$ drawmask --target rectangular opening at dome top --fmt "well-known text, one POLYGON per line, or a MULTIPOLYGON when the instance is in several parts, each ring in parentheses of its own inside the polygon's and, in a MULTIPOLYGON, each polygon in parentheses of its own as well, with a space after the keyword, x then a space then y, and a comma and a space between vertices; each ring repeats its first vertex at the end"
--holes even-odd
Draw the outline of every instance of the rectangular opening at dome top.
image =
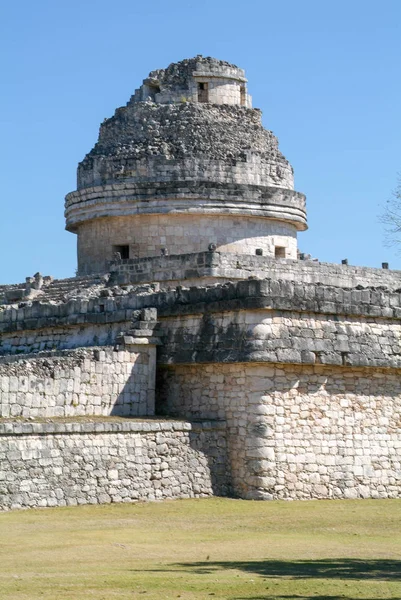
POLYGON ((156 94, 160 93, 161 90, 159 86, 155 85, 150 85, 149 83, 148 88, 149 97, 154 103, 156 100, 156 94))
POLYGON ((198 102, 208 102, 208 91, 209 91, 207 82, 199 82, 198 85, 198 102))
POLYGON ((282 246, 275 246, 275 258, 286 258, 286 248, 282 246))
POLYGON ((123 260, 128 259, 129 259, 130 255, 129 249, 129 245, 114 245, 113 248, 113 257, 114 259, 118 259, 117 255, 121 255, 118 257, 123 260))
POLYGON ((241 106, 245 106, 246 104, 246 90, 245 86, 240 86, 240 104, 241 106))

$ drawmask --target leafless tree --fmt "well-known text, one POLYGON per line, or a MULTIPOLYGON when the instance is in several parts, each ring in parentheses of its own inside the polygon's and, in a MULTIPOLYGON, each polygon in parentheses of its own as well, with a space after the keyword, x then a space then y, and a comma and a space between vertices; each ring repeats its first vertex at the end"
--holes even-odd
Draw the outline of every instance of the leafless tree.
POLYGON ((385 245, 387 246, 400 245, 400 253, 401 251, 401 175, 399 175, 397 186, 393 191, 391 196, 386 202, 383 213, 380 217, 380 222, 384 224, 385 234, 385 245))

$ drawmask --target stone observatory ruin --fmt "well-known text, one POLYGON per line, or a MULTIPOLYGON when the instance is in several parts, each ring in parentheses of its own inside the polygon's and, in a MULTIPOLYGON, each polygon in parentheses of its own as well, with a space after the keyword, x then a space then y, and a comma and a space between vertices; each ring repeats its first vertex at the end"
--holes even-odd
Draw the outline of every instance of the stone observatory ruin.
POLYGON ((261 111, 251 108, 251 100, 247 93, 245 75, 242 70, 227 63, 198 57, 152 72, 129 102, 101 125, 98 142, 78 167, 77 191, 68 194, 66 200, 66 228, 78 235, 78 273, 84 275, 96 272, 105 272, 117 252, 123 259, 157 257, 164 251, 172 255, 191 254, 208 250, 211 243, 218 252, 254 256, 257 248, 266 256, 297 259, 297 232, 306 229, 305 197, 294 190, 292 167, 279 151, 277 138, 261 125, 261 111))
POLYGON ((253 499, 376 498, 401 497, 401 273, 395 271, 320 263, 297 251, 297 233, 306 229, 305 195, 294 190, 293 169, 279 150, 277 138, 261 124, 261 111, 252 107, 244 71, 224 61, 198 56, 150 73, 128 102, 102 123, 97 143, 78 166, 77 189, 66 196, 66 228, 77 235, 78 275, 61 281, 38 273, 21 284, 0 286, 0 505, 1 509, 223 495, 253 499))

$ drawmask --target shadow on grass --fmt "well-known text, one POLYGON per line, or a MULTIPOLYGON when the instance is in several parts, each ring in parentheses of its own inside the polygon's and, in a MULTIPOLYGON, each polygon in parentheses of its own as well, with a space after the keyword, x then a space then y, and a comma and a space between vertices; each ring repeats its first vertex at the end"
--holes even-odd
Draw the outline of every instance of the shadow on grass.
MULTIPOLYGON (((209 574, 218 570, 233 569, 266 577, 297 579, 342 579, 357 580, 361 579, 391 581, 401 581, 401 561, 397 560, 323 559, 321 560, 287 561, 268 560, 260 561, 210 561, 190 563, 176 563, 173 567, 179 567, 188 572, 199 574, 209 574)), ((303 600, 301 595, 288 598, 299 598, 303 600)), ((323 600, 323 597, 313 597, 319 600, 323 600)))
MULTIPOLYGON (((316 595, 311 596, 297 595, 266 595, 262 596, 233 597, 229 600, 362 600, 359 598, 351 597, 343 595, 337 595, 333 596, 323 595, 316 596, 316 595)), ((399 597, 389 598, 386 600, 400 600, 399 597)), ((363 598, 363 600, 377 600, 376 596, 375 598, 363 598)))
MULTIPOLYGON (((201 575, 213 574, 223 570, 232 570, 241 571, 250 575, 258 575, 267 578, 302 580, 323 579, 354 580, 379 581, 396 582, 401 581, 401 561, 397 560, 361 559, 323 559, 321 560, 286 561, 271 560, 257 561, 215 561, 172 563, 170 568, 152 569, 153 572, 173 572, 178 570, 182 572, 201 575)), ((304 595, 290 594, 284 595, 269 591, 265 596, 230 596, 230 600, 359 600, 355 597, 343 594, 339 595, 304 595)), ((401 600, 400 595, 387 600, 401 600)), ((365 598, 362 600, 377 600, 377 598, 365 598)))

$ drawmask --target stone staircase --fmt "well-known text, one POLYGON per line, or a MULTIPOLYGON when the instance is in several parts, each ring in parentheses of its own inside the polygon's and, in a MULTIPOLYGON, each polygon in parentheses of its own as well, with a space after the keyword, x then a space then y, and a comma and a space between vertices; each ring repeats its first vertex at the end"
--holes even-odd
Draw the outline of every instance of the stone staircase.
POLYGON ((89 275, 65 279, 53 280, 44 290, 43 299, 46 299, 46 301, 61 302, 65 301, 73 297, 96 295, 99 290, 104 288, 106 284, 106 278, 102 275, 89 275))
POLYGON ((93 296, 98 295, 99 291, 104 288, 107 282, 107 276, 98 274, 62 279, 55 279, 45 284, 38 290, 33 290, 25 283, 0 286, 0 305, 7 305, 36 300, 43 302, 64 302, 72 298, 93 296))

